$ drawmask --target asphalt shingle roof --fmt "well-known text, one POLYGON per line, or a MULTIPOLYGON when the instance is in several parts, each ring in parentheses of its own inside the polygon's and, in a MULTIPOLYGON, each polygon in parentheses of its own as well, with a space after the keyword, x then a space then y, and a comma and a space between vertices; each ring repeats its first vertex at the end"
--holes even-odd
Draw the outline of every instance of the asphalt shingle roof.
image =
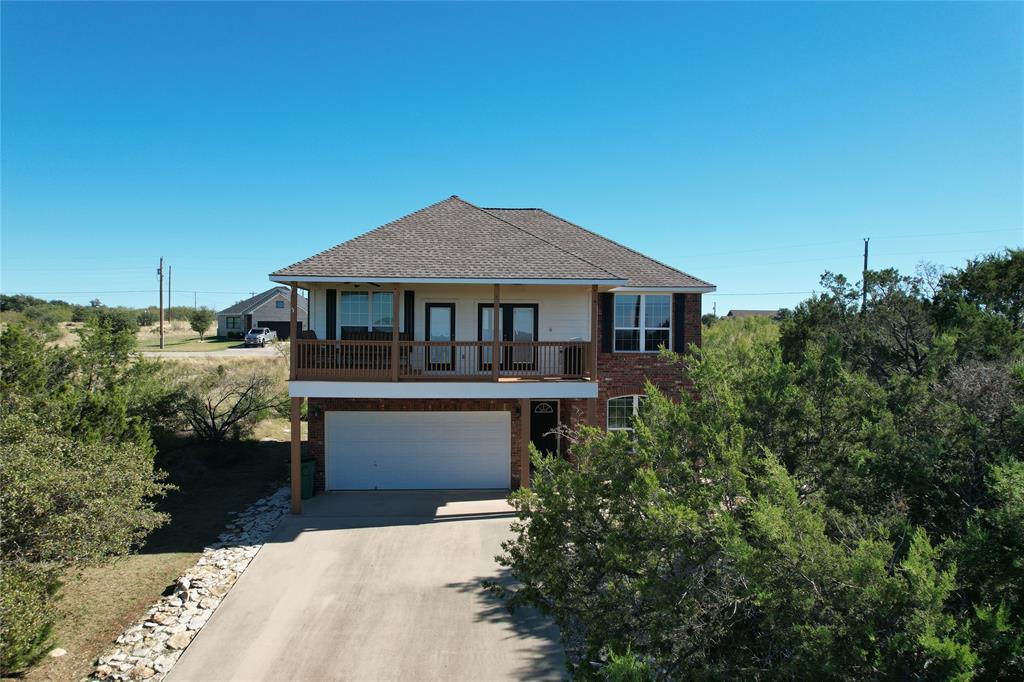
MULTIPOLYGON (((239 302, 223 310, 217 312, 217 315, 240 315, 246 313, 270 300, 280 293, 281 294, 289 295, 290 291, 288 287, 275 287, 250 298, 239 302)), ((306 298, 303 296, 298 296, 298 307, 302 310, 306 310, 306 298)))
POLYGON ((272 273, 276 277, 429 278, 511 279, 624 280, 630 286, 701 287, 710 285, 540 209, 483 209, 454 196, 370 231, 297 263, 272 273))
POLYGON ((560 247, 628 280, 628 287, 709 287, 714 285, 660 262, 618 243, 552 214, 543 209, 533 208, 524 209, 486 208, 485 211, 503 218, 560 247))

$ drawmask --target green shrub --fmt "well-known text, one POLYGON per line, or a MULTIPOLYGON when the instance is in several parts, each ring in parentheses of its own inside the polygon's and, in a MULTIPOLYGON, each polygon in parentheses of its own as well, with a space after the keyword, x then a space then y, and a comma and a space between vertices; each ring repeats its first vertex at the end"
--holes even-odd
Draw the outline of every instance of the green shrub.
POLYGON ((136 319, 137 323, 141 327, 146 326, 150 326, 156 323, 159 315, 148 309, 143 309, 138 312, 136 319))
POLYGON ((51 634, 55 620, 55 610, 52 603, 60 583, 51 572, 31 572, 24 565, 5 563, 0 573, 0 663, 0 674, 11 675, 22 671, 45 654, 49 647, 51 634))
POLYGON ((173 409, 175 394, 160 377, 160 365, 140 359, 134 352, 133 321, 101 309, 89 317, 76 349, 49 348, 36 333, 11 325, 0 336, 0 572, 2 576, 2 635, 4 673, 30 665, 45 649, 57 597, 57 576, 70 569, 130 553, 166 516, 155 511, 153 499, 164 493, 163 474, 155 470, 150 425, 173 409))
POLYGON ((190 328, 198 334, 202 340, 209 328, 213 323, 215 319, 214 312, 204 307, 189 311, 188 318, 190 328))

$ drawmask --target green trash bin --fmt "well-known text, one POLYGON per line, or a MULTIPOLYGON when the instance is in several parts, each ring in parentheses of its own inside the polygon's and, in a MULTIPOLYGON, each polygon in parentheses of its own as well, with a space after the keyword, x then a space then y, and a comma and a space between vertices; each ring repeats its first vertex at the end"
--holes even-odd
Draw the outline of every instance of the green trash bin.
POLYGON ((301 498, 306 499, 311 498, 314 493, 314 478, 316 463, 315 459, 305 459, 301 461, 301 498))

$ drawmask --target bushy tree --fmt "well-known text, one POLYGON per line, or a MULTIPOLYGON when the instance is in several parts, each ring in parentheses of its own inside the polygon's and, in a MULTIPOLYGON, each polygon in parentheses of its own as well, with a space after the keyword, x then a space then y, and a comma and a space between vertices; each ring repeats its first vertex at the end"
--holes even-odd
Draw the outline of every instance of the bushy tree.
POLYGON ((178 398, 156 364, 139 358, 134 351, 134 327, 119 315, 106 315, 100 310, 86 322, 77 349, 50 348, 40 336, 11 325, 0 336, 0 527, 0 574, 4 583, 0 603, 0 639, 3 643, 0 665, 6 675, 31 663, 46 649, 60 579, 68 570, 127 553, 164 519, 154 511, 152 499, 166 490, 153 464, 155 451, 150 436, 150 426, 164 418, 178 398))
POLYGON ((213 311, 203 307, 189 311, 188 315, 188 319, 191 329, 200 335, 200 340, 203 340, 205 334, 213 323, 215 318, 213 311))

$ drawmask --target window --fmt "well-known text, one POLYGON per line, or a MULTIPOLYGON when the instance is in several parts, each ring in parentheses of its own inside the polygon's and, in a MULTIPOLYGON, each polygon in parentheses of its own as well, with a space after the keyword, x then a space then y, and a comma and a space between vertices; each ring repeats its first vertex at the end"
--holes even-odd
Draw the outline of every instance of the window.
POLYGON ((633 420, 638 413, 641 402, 647 398, 643 395, 631 395, 608 399, 607 414, 607 427, 608 431, 619 430, 633 431, 633 420))
POLYGON ((340 323, 342 328, 357 328, 372 331, 390 332, 393 321, 393 292, 341 292, 341 314, 340 323))
POLYGON ((393 323, 393 293, 389 292, 374 292, 371 297, 372 314, 371 321, 371 330, 390 331, 393 323))
POLYGON ((669 347, 671 335, 671 295, 631 294, 616 294, 614 301, 614 350, 621 352, 655 352, 662 346, 669 347))
POLYGON ((282 300, 278 300, 275 302, 275 306, 277 309, 281 309, 285 308, 285 302, 282 300))
POLYGON ((340 323, 342 327, 358 327, 369 328, 369 317, 368 306, 369 296, 368 292, 341 292, 341 318, 340 323))
POLYGON ((228 316, 226 319, 226 329, 240 329, 241 326, 239 317, 232 316, 228 316))

